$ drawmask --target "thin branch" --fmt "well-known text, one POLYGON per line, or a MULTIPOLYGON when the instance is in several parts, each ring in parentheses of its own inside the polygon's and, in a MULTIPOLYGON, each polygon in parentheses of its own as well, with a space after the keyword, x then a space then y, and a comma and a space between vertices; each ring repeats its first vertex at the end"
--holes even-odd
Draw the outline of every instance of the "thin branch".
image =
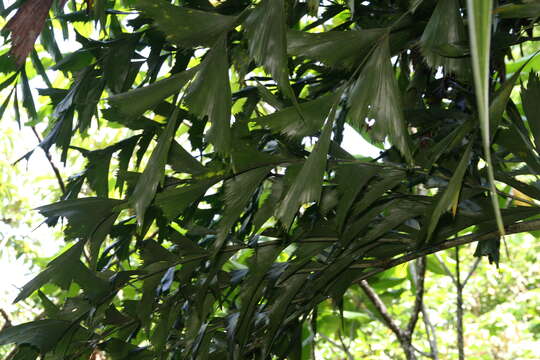
POLYGON ((466 277, 464 281, 463 282, 462 287, 464 288, 471 277, 477 268, 481 260, 481 258, 479 257, 477 257, 466 277))
POLYGON ((474 272, 480 262, 480 258, 477 258, 474 263, 466 277, 465 281, 461 282, 460 258, 459 247, 455 247, 456 267, 456 284, 457 298, 456 302, 457 322, 457 343, 459 358, 459 360, 465 360, 464 330, 463 319, 464 315, 463 308, 463 290, 467 281, 468 281, 474 272))
POLYGON ((344 344, 342 343, 341 345, 329 337, 321 333, 319 333, 318 336, 319 336, 325 340, 333 346, 339 349, 344 351, 347 356, 348 359, 350 360, 354 360, 354 358, 350 353, 350 352, 347 348, 343 346, 344 344))
POLYGON ((8 327, 12 326, 12 323, 9 316, 5 310, 1 308, 0 309, 0 314, 4 319, 4 324, 2 327, 2 329, 8 328, 8 327))
POLYGON ((432 358, 432 355, 429 353, 427 353, 417 348, 416 346, 412 345, 414 351, 425 357, 432 358))
MULTIPOLYGON (((372 266, 377 266, 377 268, 361 275, 354 283, 358 283, 372 276, 391 268, 405 263, 427 255, 458 246, 471 243, 489 239, 499 235, 498 230, 480 234, 474 233, 455 238, 450 240, 408 253, 397 258, 372 262, 372 266)), ((525 221, 509 225, 506 228, 506 235, 540 230, 540 219, 534 219, 536 220, 525 221)))
POLYGON ((342 346, 342 348, 346 355, 349 360, 354 360, 354 356, 349 352, 350 344, 348 347, 345 343, 342 336, 341 331, 338 331, 338 337, 342 346))
POLYGON ((416 264, 413 264, 414 272, 413 278, 415 282, 416 287, 415 298, 413 309, 408 323, 406 332, 411 339, 413 335, 414 331, 416 325, 423 305, 424 285, 425 281, 426 263, 426 258, 422 257, 417 260, 416 264))
POLYGON ((380 298, 366 281, 364 280, 359 282, 359 286, 362 288, 366 295, 370 300, 380 314, 385 324, 396 336, 400 342, 408 342, 406 333, 402 330, 390 315, 386 306, 380 298))
POLYGON ((434 255, 438 262, 441 266, 446 274, 450 277, 453 283, 456 284, 456 279, 450 270, 444 262, 440 257, 439 254, 434 254, 434 255))
POLYGON ((460 267, 460 257, 459 246, 455 246, 455 251, 456 265, 455 272, 456 280, 457 300, 456 304, 457 320, 457 343, 459 358, 459 360, 465 360, 464 349, 463 316, 463 286, 461 282, 460 267))
MULTIPOLYGON (((391 268, 425 256, 462 245, 490 239, 499 234, 497 230, 485 233, 473 233, 447 240, 421 249, 417 249, 396 258, 383 259, 379 260, 360 260, 351 265, 348 269, 361 269, 372 268, 373 270, 363 274, 354 282, 357 283, 379 273, 391 268)), ((540 230, 540 219, 536 219, 512 224, 506 227, 506 234, 508 235, 540 230)), ((324 270, 327 266, 313 266, 299 271, 296 273, 309 273, 324 270)), ((270 241, 259 244, 258 246, 270 246, 283 241, 281 240, 276 240, 271 242, 270 241)), ((328 237, 320 242, 332 242, 332 237, 328 237)), ((234 251, 233 248, 226 247, 223 251, 234 251)), ((240 246, 244 249, 249 247, 240 246)), ((336 236, 335 240, 339 239, 336 236)))
MULTIPOLYGON (((54 173, 60 188, 62 192, 62 194, 65 194, 66 190, 66 188, 63 180, 62 179, 60 172, 56 165, 55 165, 51 155, 49 151, 45 149, 42 148, 43 151, 54 173)), ((35 127, 36 126, 31 126, 31 128, 34 134, 38 141, 38 143, 42 143, 42 140, 40 136, 35 127)))
POLYGON ((438 360, 438 350, 436 332, 435 328, 431 322, 426 308, 424 302, 422 305, 422 318, 425 326, 427 338, 428 342, 430 346, 430 357, 435 360, 438 360))

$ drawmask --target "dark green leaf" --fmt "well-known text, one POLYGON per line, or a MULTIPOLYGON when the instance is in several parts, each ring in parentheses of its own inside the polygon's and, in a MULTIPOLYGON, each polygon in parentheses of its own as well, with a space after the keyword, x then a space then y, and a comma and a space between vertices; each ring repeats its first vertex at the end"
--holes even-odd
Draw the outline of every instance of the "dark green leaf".
POLYGON ((109 180, 108 182, 109 169, 112 153, 108 151, 102 151, 99 150, 90 152, 86 155, 88 162, 86 173, 87 178, 91 187, 96 193, 98 197, 108 198, 109 188, 109 180))
MULTIPOLYGON (((14 60, 13 55, 12 57, 10 53, 6 52, 0 56, 0 73, 7 74, 14 72, 17 70, 17 65, 14 60)), ((15 76, 17 75, 12 75, 15 76)))
POLYGON ((218 152, 225 153, 229 151, 231 138, 230 127, 232 101, 229 80, 229 65, 227 59, 227 51, 226 36, 222 36, 214 45, 203 61, 197 74, 187 90, 185 102, 190 110, 202 118, 207 117, 211 124, 207 134, 210 141, 215 147, 218 152))
POLYGON ((31 345, 39 349, 41 353, 45 353, 53 349, 54 347, 72 324, 68 321, 47 319, 30 322, 15 326, 9 327, 0 331, 0 345, 12 344, 14 343, 18 345, 26 344, 31 345))
POLYGON ((156 359, 155 354, 151 351, 123 341, 116 338, 112 338, 108 340, 99 344, 100 349, 105 351, 108 356, 113 360, 151 360, 156 359))
POLYGON ((110 90, 114 93, 119 93, 128 88, 131 84, 128 83, 129 73, 132 66, 137 66, 137 63, 132 63, 131 59, 136 47, 137 47, 140 34, 136 33, 131 34, 133 35, 125 36, 110 43, 103 55, 102 62, 104 77, 110 90))
POLYGON ((119 161, 117 177, 115 186, 122 192, 125 179, 131 158, 133 154, 134 149, 139 139, 139 136, 136 136, 125 142, 125 146, 123 146, 118 155, 118 161, 119 161))
POLYGON ((31 120, 35 122, 38 121, 37 114, 29 83, 29 81, 25 70, 21 70, 21 83, 23 99, 23 106, 26 110, 31 120))
POLYGON ((196 10, 191 8, 175 6, 168 3, 154 0, 137 0, 136 4, 145 14, 154 19, 158 28, 166 34, 167 39, 172 41, 183 47, 192 47, 201 45, 212 46, 217 38, 224 34, 233 27, 237 19, 235 16, 227 16, 214 13, 196 10))
POLYGON ((157 194, 155 202, 158 207, 160 207, 166 217, 171 220, 179 216, 186 208, 204 195, 210 186, 211 186, 216 182, 211 180, 199 181, 196 183, 190 185, 186 185, 174 188, 167 189, 157 194))
POLYGON ((170 265, 165 261, 158 261, 160 262, 153 263, 145 267, 145 271, 150 275, 144 279, 142 289, 142 297, 137 307, 138 317, 147 331, 149 331, 151 323, 151 316, 154 310, 154 307, 157 302, 157 289, 160 283, 160 280, 164 272, 170 265))
POLYGON ((279 132, 291 137, 300 137, 311 136, 320 130, 323 125, 334 99, 333 95, 329 94, 323 97, 307 102, 299 104, 303 117, 301 117, 296 107, 288 107, 266 116, 255 119, 257 123, 269 128, 275 132, 279 132))
POLYGON ((79 71, 91 64, 93 62, 94 58, 93 54, 89 50, 85 49, 81 49, 66 55, 50 69, 57 70, 75 72, 79 71))
POLYGON ((359 214, 368 209, 386 193, 394 188, 403 181, 406 175, 404 171, 397 169, 385 169, 383 175, 382 179, 373 183, 369 188, 365 190, 362 196, 361 201, 356 203, 353 208, 353 214, 355 215, 359 214))
POLYGON ((202 175, 207 171, 203 165, 198 161, 176 141, 173 141, 170 148, 167 162, 171 167, 175 171, 181 173, 189 173, 195 175, 202 175))
MULTIPOLYGON (((336 179, 338 183, 338 190, 341 196, 337 209, 336 219, 339 229, 343 228, 347 215, 357 196, 363 188, 372 178, 378 171, 378 167, 361 164, 344 164, 339 166, 336 171, 336 179)), ((367 204, 368 207, 371 204, 367 204)))
POLYGON ((409 138, 403 114, 400 95, 390 59, 388 36, 377 44, 363 68, 358 78, 350 90, 349 102, 351 123, 355 129, 360 130, 366 123, 366 119, 375 119, 375 125, 371 131, 375 139, 382 140, 387 136, 391 142, 409 162, 412 162, 412 156, 409 147, 409 138))
POLYGON ((226 210, 221 220, 219 225, 218 240, 215 246, 216 249, 219 249, 231 227, 232 227, 250 200, 252 195, 266 177, 271 168, 267 166, 262 166, 235 176, 225 182, 225 191, 224 198, 226 206, 225 209, 226 210))
POLYGON ((234 337, 242 350, 248 338, 249 331, 250 331, 259 300, 262 294, 264 287, 263 279, 282 249, 282 247, 276 246, 266 247, 257 250, 250 260, 250 268, 247 279, 243 288, 243 292, 240 299, 241 305, 238 318, 234 332, 234 337))
POLYGON ((326 168, 327 156, 329 148, 332 127, 334 118, 332 113, 327 120, 319 140, 298 174, 293 184, 286 194, 277 210, 276 216, 279 218, 283 226, 287 229, 290 227, 296 213, 301 205, 311 202, 318 202, 320 198, 324 175, 326 168))
POLYGON ((430 167, 439 160, 439 159, 443 154, 448 152, 461 145, 462 139, 472 131, 474 127, 474 123, 471 121, 466 121, 463 125, 456 128, 449 134, 445 136, 442 140, 438 142, 432 147, 427 151, 427 157, 429 162, 425 167, 430 167))
POLYGON ((367 29, 359 31, 334 31, 318 33, 311 33, 299 31, 289 31, 287 34, 287 52, 291 55, 300 56, 316 60, 319 60, 332 67, 353 68, 359 64, 373 46, 381 37, 385 35, 385 29, 367 29))
POLYGON ((136 186, 131 196, 130 201, 134 206, 139 226, 143 225, 145 213, 156 193, 159 184, 163 182, 164 176, 164 172, 170 147, 175 134, 178 115, 178 111, 176 108, 167 124, 166 128, 157 140, 157 145, 149 159, 146 167, 142 174, 139 178, 136 186))
POLYGON ((498 267, 500 258, 500 248, 501 238, 497 236, 493 237, 494 238, 479 241, 475 250, 474 256, 477 257, 487 256, 490 264, 495 263, 498 267))
POLYGON ((444 1, 438 1, 434 11, 424 31, 420 41, 422 52, 429 66, 435 69, 442 65, 447 72, 466 76, 468 67, 465 59, 459 59, 442 56, 439 53, 439 49, 444 46, 462 44, 466 39, 466 32, 461 15, 459 0, 448 0, 444 1))
MULTIPOLYGON (((491 101, 489 109, 490 125, 491 134, 492 138, 499 124, 507 105, 509 99, 515 84, 517 80, 520 76, 522 70, 529 62, 525 62, 511 77, 504 82, 494 95, 491 101)), ((522 100, 523 98, 523 90, 522 92, 522 100)), ((532 58, 528 60, 532 60, 532 58)))
POLYGON ((540 79, 536 73, 531 72, 529 75, 529 79, 527 84, 527 88, 521 91, 521 95, 524 112, 527 118, 528 123, 534 138, 534 143, 537 150, 540 149, 540 100, 540 79))
POLYGON ((73 275, 73 279, 84 291, 85 296, 94 304, 101 304, 106 296, 110 295, 111 289, 109 282, 99 277, 96 272, 93 271, 87 267, 80 261, 79 261, 70 266, 70 271, 73 275))
POLYGON ((36 360, 39 355, 39 351, 35 348, 30 345, 20 345, 13 351, 15 351, 14 356, 9 360, 36 360))
POLYGON ((65 233, 68 239, 83 238, 87 239, 92 236, 94 232, 98 229, 100 224, 116 211, 115 207, 123 203, 123 201, 114 199, 102 198, 82 198, 66 200, 37 208, 42 215, 48 218, 47 222, 54 225, 59 217, 65 217, 68 221, 65 233))
POLYGON ((58 314, 60 310, 43 292, 39 290, 38 293, 38 297, 39 297, 44 308, 46 314, 49 318, 53 318, 58 314))
POLYGON ((472 144, 470 142, 462 158, 456 168, 444 192, 439 196, 433 209, 430 213, 427 228, 426 241, 429 241, 437 225, 442 214, 451 209, 454 215, 456 214, 459 197, 465 172, 469 164, 471 154, 472 144))
POLYGON ((272 185, 270 195, 266 198, 264 202, 255 215, 253 222, 254 232, 256 232, 261 229, 264 224, 268 219, 272 217, 279 202, 282 196, 284 190, 284 186, 283 181, 277 178, 272 185))
POLYGON ((272 344, 277 340, 277 335, 284 322, 288 310, 291 305, 291 303, 302 287, 305 286, 306 281, 306 277, 302 275, 297 275, 287 280, 289 281, 283 283, 279 290, 282 295, 278 297, 269 310, 268 319, 269 317, 269 324, 268 335, 265 340, 264 348, 263 349, 265 354, 268 354, 271 349, 272 344))
POLYGON ((13 83, 17 78, 18 74, 14 74, 6 79, 1 83, 0 84, 0 91, 1 91, 13 83))
POLYGON ((79 257, 81 256, 84 242, 81 241, 60 255, 49 263, 47 268, 26 284, 22 288, 20 292, 14 301, 15 303, 25 299, 48 282, 53 281, 62 286, 68 286, 74 275, 71 269, 79 262, 79 257))
POLYGON ((168 78, 161 80, 150 85, 123 93, 115 95, 109 98, 109 102, 123 115, 127 117, 137 117, 141 115, 147 110, 151 110, 166 98, 180 92, 186 84, 196 72, 196 67, 174 75, 168 78))
POLYGON ((262 0, 248 17, 245 22, 248 40, 249 52, 258 64, 262 65, 278 84, 286 96, 293 98, 294 95, 290 86, 288 76, 287 50, 285 5, 284 0, 262 0))

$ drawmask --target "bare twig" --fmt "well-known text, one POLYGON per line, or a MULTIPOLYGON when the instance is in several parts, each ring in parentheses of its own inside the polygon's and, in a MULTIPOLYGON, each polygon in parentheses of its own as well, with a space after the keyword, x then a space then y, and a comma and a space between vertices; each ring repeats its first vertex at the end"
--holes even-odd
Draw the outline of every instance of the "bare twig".
POLYGON ((426 258, 422 257, 417 260, 416 264, 412 264, 412 268, 414 269, 413 280, 416 286, 415 300, 412 313, 407 326, 407 332, 411 338, 411 339, 421 311, 422 310, 423 302, 424 289, 426 266, 426 258))
POLYGON ((1 308, 0 309, 0 314, 4 319, 4 324, 2 327, 2 329, 8 328, 8 327, 12 326, 12 324, 9 316, 5 310, 1 308))
MULTIPOLYGON (((60 188, 63 194, 65 194, 66 190, 66 188, 61 176, 60 172, 57 166, 55 165, 51 155, 49 151, 45 149, 42 148, 43 151, 54 173, 60 188)), ((39 143, 43 142, 42 141, 41 137, 34 126, 30 126, 35 136, 39 143)))
POLYGON ((408 360, 416 360, 415 350, 412 344, 412 336, 408 331, 401 329, 389 313, 384 303, 371 287, 365 280, 361 280, 359 285, 380 314, 383 320, 383 322, 396 336, 408 360))
POLYGON ((366 280, 359 281, 359 285, 375 307, 380 314, 382 318, 385 325, 397 336, 400 341, 405 340, 406 336, 405 332, 401 329, 391 316, 388 311, 384 303, 367 282, 366 280))
POLYGON ((413 348, 415 352, 416 352, 425 357, 431 358, 433 356, 429 353, 427 353, 417 348, 416 346, 412 345, 413 348))
POLYGON ((456 284, 457 296, 457 304, 456 302, 457 310, 457 343, 459 358, 459 360, 465 360, 464 349, 464 345, 463 322, 463 286, 461 282, 460 267, 460 260, 459 245, 455 249, 456 266, 455 269, 456 284))
POLYGON ((462 287, 465 287, 467 283, 475 271, 479 264, 481 260, 481 258, 479 257, 475 259, 475 261, 472 266, 464 281, 463 282, 462 287))
POLYGON ((464 360, 465 358, 464 336, 463 315, 463 290, 466 284, 471 277, 474 272, 479 264, 481 258, 477 258, 473 264, 464 281, 461 281, 460 258, 459 247, 455 247, 456 267, 456 271, 455 280, 457 295, 457 301, 456 305, 457 309, 457 344, 458 348, 459 360, 464 360))
POLYGON ((436 333, 435 328, 429 319, 429 315, 426 308, 424 302, 422 305, 422 318, 425 326, 428 342, 430 346, 430 357, 435 360, 438 360, 438 350, 436 333))
MULTIPOLYGON (((339 349, 344 351, 347 356, 348 360, 354 360, 354 358, 348 349, 343 342, 340 344, 335 341, 329 337, 321 333, 319 333, 318 336, 319 336, 335 347, 339 349)), ((340 341, 341 339, 341 334, 340 336, 340 341)))
POLYGON ((344 341, 341 331, 338 331, 338 337, 342 346, 342 348, 346 355, 349 360, 354 360, 354 356, 350 353, 349 349, 350 347, 350 343, 349 346, 347 346, 344 341))
POLYGON ((441 266, 446 274, 450 277, 453 283, 456 284, 456 280, 454 276, 450 270, 438 254, 434 254, 434 255, 438 262, 441 266))

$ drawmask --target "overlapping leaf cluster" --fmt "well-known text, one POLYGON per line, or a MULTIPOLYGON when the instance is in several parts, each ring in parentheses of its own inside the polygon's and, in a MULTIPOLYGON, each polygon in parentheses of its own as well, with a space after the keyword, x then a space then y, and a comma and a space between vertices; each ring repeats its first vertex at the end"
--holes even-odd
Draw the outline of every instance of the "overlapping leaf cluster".
MULTIPOLYGON (((23 287, 17 301, 36 293, 44 304, 44 318, 0 332, 0 344, 17 343, 12 359, 35 359, 42 352, 46 359, 87 359, 102 351, 111 359, 301 359, 316 331, 318 303, 329 301, 339 309, 347 309, 346 289, 396 263, 391 261, 402 254, 412 258, 440 248, 455 234, 496 231, 471 68, 471 56, 464 16, 469 9, 460 0, 389 1, 203 0, 163 1, 157 0, 101 1, 74 3, 52 9, 40 35, 39 51, 33 50, 23 66, 13 65, 8 43, 1 57, 3 112, 12 104, 18 120, 22 106, 32 124, 47 122, 48 130, 40 145, 45 150, 57 149, 64 162, 72 152, 87 159, 86 167, 70 177, 59 202, 39 208, 49 225, 63 224, 70 248, 52 261, 44 271, 23 287), (377 144, 389 143, 378 159, 357 158, 340 147, 347 126, 377 144), (102 148, 84 149, 73 145, 78 139, 104 130, 117 132, 126 138, 102 148), (80 23, 100 29, 88 37, 76 32, 77 51, 63 55, 55 41, 60 29, 72 34, 80 23), (38 289, 52 283, 65 290, 55 303, 38 289), (40 78, 47 87, 38 90, 50 105, 39 108, 32 90, 40 78), (68 88, 56 88, 50 78, 60 71, 71 80, 68 88)), ((507 225, 539 216, 540 188, 530 178, 540 174, 540 120, 535 99, 540 98, 540 79, 532 73, 521 93, 523 106, 510 96, 522 69, 507 75, 505 61, 511 54, 511 47, 537 40, 533 32, 538 11, 538 4, 501 1, 494 29, 489 72, 492 167, 501 187, 502 220, 507 225), (512 203, 513 190, 526 195, 526 202, 512 203)), ((498 261, 499 236, 480 241, 477 253, 498 261)), ((4 16, 25 9, 18 3, 2 11, 4 16)), ((12 40, 25 36, 10 26, 12 40)), ((39 5, 40 0, 28 0, 24 4, 39 5)))

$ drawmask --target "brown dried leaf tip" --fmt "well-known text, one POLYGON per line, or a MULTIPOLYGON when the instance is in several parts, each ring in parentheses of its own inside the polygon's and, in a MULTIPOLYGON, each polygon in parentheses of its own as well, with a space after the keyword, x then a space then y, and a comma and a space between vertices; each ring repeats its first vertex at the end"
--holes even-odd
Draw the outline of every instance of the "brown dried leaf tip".
MULTIPOLYGON (((6 24, 5 28, 11 32, 12 45, 11 48, 11 54, 13 55, 18 66, 23 65, 26 58, 33 48, 37 38, 41 32, 47 18, 48 13, 52 5, 53 0, 27 0, 17 11, 15 15, 6 24)), ((62 5, 65 1, 61 0, 62 5)))

